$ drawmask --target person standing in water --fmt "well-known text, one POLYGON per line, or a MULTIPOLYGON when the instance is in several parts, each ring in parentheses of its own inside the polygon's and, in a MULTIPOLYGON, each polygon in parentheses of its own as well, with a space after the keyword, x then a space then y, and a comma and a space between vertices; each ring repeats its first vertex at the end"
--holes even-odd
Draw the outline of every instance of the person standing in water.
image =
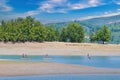
POLYGON ((28 58, 27 54, 24 54, 23 52, 22 57, 23 58, 28 58))
POLYGON ((87 55, 88 59, 91 59, 90 55, 89 57, 89 52, 87 55))
POLYGON ((28 58, 27 54, 25 54, 25 58, 28 58))
POLYGON ((23 58, 25 58, 25 54, 23 52, 22 57, 23 58))
POLYGON ((45 57, 48 58, 48 54, 46 54, 45 57))

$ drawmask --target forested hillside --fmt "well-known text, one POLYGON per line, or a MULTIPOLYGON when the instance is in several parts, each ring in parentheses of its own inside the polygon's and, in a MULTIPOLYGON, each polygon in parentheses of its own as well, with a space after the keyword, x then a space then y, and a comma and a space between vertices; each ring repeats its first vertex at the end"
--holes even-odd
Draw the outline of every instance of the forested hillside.
MULTIPOLYGON (((85 29, 86 35, 88 36, 92 33, 99 29, 101 29, 99 28, 105 25, 109 27, 109 28, 112 32, 112 41, 111 39, 110 43, 120 43, 120 15, 118 15, 116 16, 109 17, 95 18, 91 19, 82 21, 74 21, 77 23, 81 24, 85 29)), ((66 26, 70 23, 72 22, 63 22, 61 23, 54 23, 48 24, 46 25, 51 25, 51 24, 57 28, 58 29, 60 29, 64 26, 66 26)))

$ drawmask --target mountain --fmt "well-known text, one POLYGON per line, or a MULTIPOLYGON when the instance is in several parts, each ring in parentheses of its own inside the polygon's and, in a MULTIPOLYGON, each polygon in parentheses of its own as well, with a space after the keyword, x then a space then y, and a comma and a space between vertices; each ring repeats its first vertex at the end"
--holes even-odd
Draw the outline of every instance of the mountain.
MULTIPOLYGON (((89 33, 90 34, 101 27, 101 26, 105 25, 109 27, 112 32, 112 39, 111 43, 120 43, 120 15, 115 15, 117 16, 105 17, 96 18, 80 21, 76 20, 73 22, 76 22, 82 25, 83 26, 84 26, 86 32, 89 37, 89 33)), ((45 24, 48 25, 52 25, 56 27, 54 28, 60 29, 65 26, 66 26, 70 23, 72 22, 62 22, 60 23, 55 23, 45 24)))
MULTIPOLYGON (((109 27, 109 28, 112 32, 112 38, 111 43, 120 43, 120 15, 116 15, 116 16, 107 17, 95 18, 87 20, 81 21, 76 21, 79 23, 84 26, 87 26, 88 27, 90 31, 89 30, 90 33, 95 31, 95 30, 100 28, 101 26, 105 25, 109 27)), ((86 32, 88 32, 87 30, 86 32)))
POLYGON ((115 15, 117 16, 105 17, 95 18, 82 21, 80 22, 85 23, 91 24, 91 23, 95 25, 101 25, 110 24, 118 22, 120 22, 120 15, 115 15))
MULTIPOLYGON (((86 20, 81 21, 75 20, 75 22, 79 23, 83 26, 90 28, 99 28, 104 25, 108 25, 116 23, 116 24, 120 22, 120 15, 115 15, 117 16, 106 17, 94 18, 86 20)), ((62 28, 60 27, 66 26, 70 23, 72 22, 63 22, 59 23, 50 23, 46 25, 53 25, 57 28, 62 28)))

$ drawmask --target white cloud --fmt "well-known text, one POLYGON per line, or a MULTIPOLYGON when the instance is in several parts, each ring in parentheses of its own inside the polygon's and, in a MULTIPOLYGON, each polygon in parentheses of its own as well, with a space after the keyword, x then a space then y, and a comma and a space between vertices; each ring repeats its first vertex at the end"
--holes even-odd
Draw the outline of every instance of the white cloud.
POLYGON ((120 5, 120 0, 112 0, 113 2, 114 3, 118 5, 120 5))
POLYGON ((89 5, 93 6, 97 6, 97 5, 101 4, 100 0, 89 0, 89 5))
POLYGON ((40 12, 55 13, 66 13, 70 10, 85 9, 83 8, 94 7, 101 5, 102 5, 104 4, 99 1, 101 0, 89 0, 85 2, 84 3, 79 0, 74 3, 72 3, 68 0, 46 0, 41 3, 39 5, 38 9, 31 11, 25 12, 29 14, 28 15, 30 14, 31 15, 36 15, 40 13, 40 12))
POLYGON ((109 14, 109 12, 104 12, 104 14, 109 14))
POLYGON ((120 2, 116 2, 116 4, 120 5, 120 2))
POLYGON ((67 5, 71 8, 69 9, 75 9, 73 10, 78 9, 82 9, 88 7, 88 5, 86 4, 80 4, 76 3, 78 4, 69 4, 67 5))
POLYGON ((117 9, 117 11, 120 11, 120 9, 117 9))
POLYGON ((76 20, 80 20, 81 21, 90 19, 98 17, 99 16, 86 16, 88 17, 83 17, 76 20))
POLYGON ((72 4, 68 4, 68 5, 70 8, 71 9, 82 9, 91 7, 95 7, 101 5, 103 5, 102 1, 101 3, 100 0, 90 0, 84 3, 79 2, 79 3, 72 4))
POLYGON ((39 14, 39 11, 35 10, 37 11, 29 11, 23 14, 26 14, 28 16, 36 15, 39 14))
POLYGON ((67 0, 47 0, 49 1, 45 1, 41 4, 40 5, 38 9, 40 11, 51 13, 54 12, 65 12, 64 9, 65 11, 64 7, 65 9, 65 3, 67 3, 67 0))
POLYGON ((0 12, 2 12, 11 11, 12 9, 13 8, 7 5, 7 0, 0 0, 0 12))
POLYGON ((114 12, 116 13, 107 14, 100 16, 103 17, 108 17, 113 16, 120 15, 120 12, 114 12))
POLYGON ((78 20, 83 21, 81 20, 86 20, 96 18, 105 17, 109 17, 113 16, 120 15, 120 12, 111 13, 107 12, 107 14, 105 14, 106 12, 104 14, 97 16, 89 16, 77 19, 78 20))

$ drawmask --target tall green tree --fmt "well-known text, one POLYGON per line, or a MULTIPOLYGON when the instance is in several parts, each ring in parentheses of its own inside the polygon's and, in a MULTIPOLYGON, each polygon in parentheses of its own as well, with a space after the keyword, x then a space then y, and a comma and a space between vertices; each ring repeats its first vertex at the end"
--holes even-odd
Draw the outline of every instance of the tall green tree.
POLYGON ((73 22, 74 23, 70 23, 66 28, 63 28, 61 36, 64 36, 62 37, 61 37, 63 41, 77 42, 83 42, 84 40, 85 33, 84 29, 80 24, 73 22))
POLYGON ((60 41, 68 42, 66 41, 70 40, 68 38, 68 32, 67 34, 68 30, 67 32, 67 27, 63 27, 60 34, 60 41))
POLYGON ((53 25, 49 25, 51 26, 47 26, 46 29, 46 40, 49 41, 58 41, 59 39, 59 33, 55 28, 53 25))
POLYGON ((107 42, 111 40, 111 32, 107 26, 102 26, 104 27, 100 27, 102 28, 96 31, 97 39, 98 41, 102 41, 103 45, 106 41, 107 42))

